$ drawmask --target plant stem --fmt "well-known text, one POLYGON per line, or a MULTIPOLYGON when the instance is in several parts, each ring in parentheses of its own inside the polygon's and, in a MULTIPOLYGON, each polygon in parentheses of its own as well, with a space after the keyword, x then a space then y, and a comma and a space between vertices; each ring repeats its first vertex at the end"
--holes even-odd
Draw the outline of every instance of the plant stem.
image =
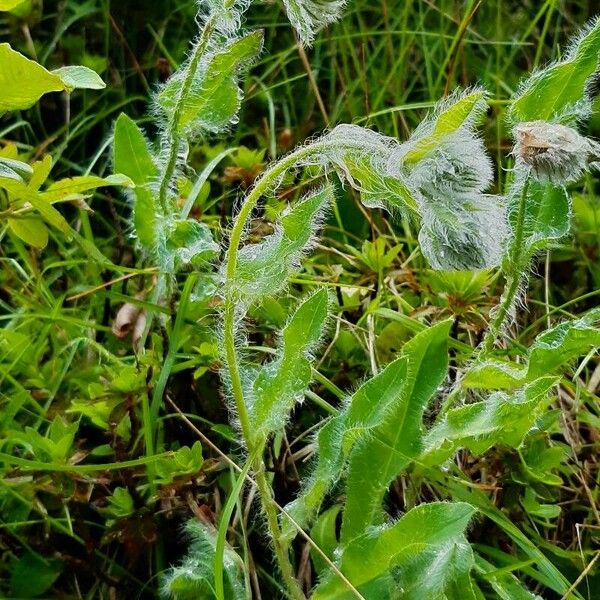
POLYGON ((516 222, 514 229, 514 235, 509 247, 506 274, 506 285, 498 308, 482 344, 482 351, 484 355, 492 351, 495 343, 504 325, 516 298, 523 275, 523 255, 522 257, 527 195, 529 184, 529 173, 524 178, 523 187, 519 196, 519 202, 516 222))
MULTIPOLYGON (((249 412, 245 401, 235 339, 235 333, 237 318, 237 301, 235 289, 235 277, 239 247, 246 224, 253 210, 261 197, 275 185, 281 175, 300 161, 325 150, 335 148, 364 149, 365 143, 332 141, 325 140, 298 149, 282 159, 263 174, 245 199, 232 227, 226 259, 226 279, 224 289, 224 337, 225 357, 229 374, 232 392, 243 437, 249 453, 253 454, 264 444, 264 440, 257 440, 252 428, 249 412)), ((253 469, 255 473, 261 504, 266 517, 273 541, 276 557, 290 597, 296 599, 305 598, 295 578, 289 555, 287 543, 283 541, 279 525, 276 506, 266 477, 262 452, 258 452, 253 469)))

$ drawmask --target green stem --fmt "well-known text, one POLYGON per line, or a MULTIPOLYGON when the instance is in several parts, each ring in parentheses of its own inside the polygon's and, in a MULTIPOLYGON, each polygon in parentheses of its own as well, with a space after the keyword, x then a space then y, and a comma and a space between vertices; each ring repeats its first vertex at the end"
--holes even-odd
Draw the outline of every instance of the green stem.
POLYGON ((509 248, 506 273, 506 283, 500 304, 484 339, 481 353, 486 354, 492 351, 506 321, 517 296, 519 288, 523 275, 523 248, 526 206, 529 183, 529 174, 526 174, 520 195, 516 222, 514 228, 514 235, 509 248))
MULTIPOLYGON (((226 259, 226 279, 224 289, 224 336, 225 358, 230 378, 231 388, 244 440, 251 456, 265 441, 257 440, 253 431, 244 395, 235 339, 237 316, 237 302, 235 290, 235 277, 239 247, 246 224, 253 210, 261 197, 273 187, 280 176, 300 161, 328 149, 364 149, 365 143, 332 141, 325 140, 298 149, 282 159, 267 171, 257 183, 245 199, 232 227, 226 259)), ((266 476, 262 452, 258 452, 253 469, 255 473, 261 504, 266 517, 273 541, 276 557, 290 597, 296 599, 305 598, 294 576, 287 543, 283 541, 278 521, 277 510, 266 476)))
POLYGON ((201 59, 205 52, 214 28, 214 17, 206 22, 199 39, 193 50, 175 106, 169 126, 170 141, 167 162, 160 183, 158 197, 159 204, 165 218, 169 213, 168 201, 168 188, 175 172, 182 137, 179 131, 179 126, 182 113, 201 59))

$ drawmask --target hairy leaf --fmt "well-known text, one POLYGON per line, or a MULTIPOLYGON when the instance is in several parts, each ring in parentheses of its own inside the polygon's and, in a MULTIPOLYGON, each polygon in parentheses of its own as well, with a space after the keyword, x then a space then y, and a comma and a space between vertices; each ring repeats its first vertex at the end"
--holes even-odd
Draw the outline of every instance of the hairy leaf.
POLYGON ((193 78, 190 91, 177 115, 175 113, 181 87, 187 71, 187 64, 165 84, 158 96, 158 104, 170 120, 176 115, 179 132, 191 134, 203 130, 214 133, 221 131, 235 121, 241 102, 242 94, 237 81, 240 70, 250 64, 260 52, 262 45, 262 32, 256 31, 252 33, 228 43, 212 52, 208 52, 201 60, 193 78))
POLYGON ((311 351, 321 338, 327 315, 328 298, 326 290, 320 290, 300 304, 283 330, 282 337, 282 346, 275 359, 262 366, 253 383, 252 396, 252 404, 250 413, 252 428, 258 439, 263 439, 270 433, 283 427, 290 411, 303 394, 311 379, 312 372, 309 357, 311 351))
POLYGON ((172 253, 176 265, 174 266, 191 264, 198 265, 203 265, 217 254, 219 249, 218 245, 214 240, 210 230, 206 224, 199 221, 191 220, 177 220, 171 225, 171 229, 167 238, 167 251, 172 253))
POLYGON ((156 232, 157 224, 157 213, 153 192, 149 187, 158 175, 158 170, 145 138, 142 132, 132 119, 122 112, 115 122, 113 150, 113 166, 116 172, 122 173, 130 178, 135 185, 134 195, 133 220, 135 232, 141 244, 148 252, 152 252, 157 246, 156 232))
MULTIPOLYGON (((385 369, 362 385, 351 397, 344 411, 327 422, 320 430, 317 437, 318 449, 318 462, 302 494, 286 508, 296 522, 303 526, 312 520, 328 490, 339 480, 347 457, 356 443, 370 434, 371 430, 380 423, 387 409, 400 395, 408 369, 408 361, 404 356, 387 365, 385 369)), ((297 531, 286 523, 286 534, 293 536, 297 531)))
POLYGON ((583 355, 593 348, 600 347, 600 330, 597 325, 600 320, 600 309, 596 308, 589 311, 579 318, 563 322, 539 335, 529 350, 527 365, 494 360, 486 361, 472 367, 463 379, 462 384, 469 388, 491 389, 514 388, 530 382, 542 376, 554 373, 578 357, 583 355))
MULTIPOLYGON (((424 598, 443 598, 446 587, 456 580, 466 581, 473 562, 472 553, 463 533, 474 515, 475 509, 467 503, 453 503, 436 502, 415 507, 392 526, 376 528, 354 539, 341 549, 339 565, 341 571, 367 600, 377 600, 394 596, 391 590, 402 590, 402 598, 413 600, 424 598)), ((333 573, 317 587, 313 596, 314 600, 349 600, 355 597, 342 580, 333 573)), ((466 586, 463 598, 474 598, 466 586)))
POLYGON ((445 321, 434 326, 417 335, 403 347, 402 355, 407 361, 407 370, 397 395, 382 413, 380 422, 357 444, 350 454, 347 484, 347 497, 342 530, 342 544, 362 533, 369 525, 380 525, 384 521, 382 503, 384 494, 392 480, 411 463, 421 450, 422 422, 423 413, 430 399, 447 375, 448 360, 447 343, 451 321, 445 321))
MULTIPOLYGON (((195 600, 202 597, 211 600, 216 598, 214 587, 214 561, 216 542, 216 532, 198 521, 189 521, 186 525, 186 532, 191 539, 191 543, 187 554, 179 565, 170 568, 163 577, 163 592, 165 596, 179 600, 195 600)), ((225 598, 233 600, 242 600, 246 598, 241 575, 243 567, 243 561, 233 549, 227 545, 223 553, 223 569, 225 598)))
POLYGON ((336 21, 340 16, 342 10, 346 4, 346 0, 284 0, 284 4, 286 12, 291 24, 295 28, 302 43, 306 45, 311 44, 318 29, 336 21))
POLYGON ((508 112, 509 118, 514 122, 541 120, 552 121, 572 120, 572 115, 568 113, 579 103, 587 98, 589 80, 597 73, 600 51, 600 19, 594 19, 579 35, 572 43, 562 60, 536 72, 522 83, 508 112))
POLYGON ((433 119, 426 120, 422 126, 415 133, 410 150, 403 156, 404 164, 416 164, 438 148, 444 139, 457 131, 467 123, 480 117, 486 108, 485 95, 484 90, 476 89, 457 97, 456 101, 452 98, 441 105, 433 119))
POLYGON ((275 294, 284 287, 291 272, 298 267, 303 254, 310 246, 324 210, 330 203, 332 196, 332 188, 326 187, 294 204, 275 225, 275 231, 257 244, 249 244, 241 248, 239 252, 234 280, 237 292, 241 300, 251 301, 275 294))
POLYGON ((542 377, 529 384, 522 389, 511 393, 495 392, 483 401, 451 409, 442 418, 427 434, 424 441, 424 450, 418 462, 430 465, 440 464, 452 456, 461 448, 466 448, 475 455, 480 455, 494 445, 503 445, 514 448, 518 447, 545 405, 550 390, 557 382, 556 377, 542 377))

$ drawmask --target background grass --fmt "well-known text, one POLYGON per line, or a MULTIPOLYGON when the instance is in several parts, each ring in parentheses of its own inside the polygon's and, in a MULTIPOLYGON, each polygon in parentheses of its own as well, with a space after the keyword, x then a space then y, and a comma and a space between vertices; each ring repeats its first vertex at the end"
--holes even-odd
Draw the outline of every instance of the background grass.
MULTIPOLYGON (((178 325, 153 332, 142 355, 134 352, 130 339, 118 340, 111 332, 112 319, 124 302, 169 313, 176 307, 149 307, 144 295, 154 281, 131 240, 127 199, 107 190, 87 200, 91 211, 67 204, 61 209, 72 225, 116 266, 106 269, 78 245, 55 233, 45 251, 35 253, 0 226, 0 596, 35 597, 31 576, 49 584, 39 593, 50 598, 156 598, 162 570, 185 553, 187 544, 179 526, 193 516, 216 522, 232 485, 232 472, 223 454, 239 462, 239 452, 220 393, 214 319, 215 283, 207 275, 178 308, 178 325), (150 428, 158 432, 160 452, 193 445, 203 434, 203 465, 191 459, 169 472, 171 462, 145 465, 144 441, 150 428), (173 361, 158 422, 149 422, 146 409, 169 350, 173 361), (48 430, 57 416, 65 430, 48 430), (35 435, 58 442, 52 448, 35 435)), ((497 187, 501 191, 507 164, 502 160, 511 144, 503 119, 503 106, 525 72, 558 57, 558 47, 599 9, 594 1, 351 0, 342 21, 321 33, 310 51, 300 50, 277 2, 256 3, 247 16, 248 25, 265 29, 265 51, 248 78, 239 126, 224 140, 208 140, 191 149, 191 166, 200 170, 223 149, 243 147, 218 164, 192 213, 220 235, 227 227, 238 198, 267 162, 331 125, 353 121, 405 140, 434 101, 458 87, 482 84, 490 91, 492 109, 484 131, 488 147, 497 160, 497 187)), ((476 345, 498 291, 494 273, 466 277, 431 273, 420 255, 410 226, 361 207, 351 191, 338 188, 338 201, 320 243, 286 297, 255 310, 251 342, 268 350, 284 317, 284 308, 300 291, 324 284, 333 288, 340 303, 314 386, 286 434, 273 439, 271 457, 273 483, 280 504, 292 498, 311 452, 310 431, 375 364, 385 363, 416 330, 450 315, 454 317, 453 338, 476 345)), ((546 598, 560 598, 534 565, 539 552, 572 582, 585 572, 577 589, 584 598, 598 598, 600 582, 594 568, 599 529, 597 456, 600 418, 596 394, 599 373, 597 356, 591 355, 561 384, 559 424, 530 443, 527 456, 497 449, 480 458, 460 454, 455 469, 437 480, 418 468, 393 484, 387 502, 394 515, 422 500, 457 497, 474 487, 487 514, 470 533, 471 542, 497 567, 511 571, 546 598), (561 506, 560 516, 530 504, 527 489, 535 489, 547 506, 561 506)), ((26 20, 2 16, 0 37, 48 67, 84 63, 100 72, 108 85, 103 92, 78 92, 68 101, 60 94, 47 95, 33 110, 0 118, 0 143, 14 142, 31 159, 51 151, 56 164, 51 177, 111 171, 109 147, 112 123, 122 110, 141 121, 152 138, 154 125, 147 112, 149 94, 183 58, 196 29, 192 1, 44 1, 26 20)), ((514 329, 518 341, 525 345, 549 323, 596 305, 600 281, 597 179, 589 176, 575 193, 575 234, 540 259, 514 329)), ((278 594, 261 525, 247 490, 237 506, 229 541, 244 548, 256 597, 271 598, 278 594)), ((290 180, 281 195, 270 200, 251 232, 258 237, 269 230, 270 217, 300 191, 290 180)), ((300 574, 308 587, 314 581, 303 543, 296 546, 300 574)), ((588 133, 599 135, 597 122, 588 133)))

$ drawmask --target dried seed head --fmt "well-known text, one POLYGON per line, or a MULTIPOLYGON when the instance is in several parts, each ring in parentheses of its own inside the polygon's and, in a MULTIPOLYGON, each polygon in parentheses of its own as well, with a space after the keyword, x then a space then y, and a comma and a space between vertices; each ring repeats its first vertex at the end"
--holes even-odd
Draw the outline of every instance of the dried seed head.
POLYGON ((589 169, 590 163, 600 157, 600 145, 593 141, 581 135, 573 128, 563 125, 541 121, 522 122, 514 128, 517 143, 515 149, 518 158, 531 167, 539 179, 560 184, 575 180, 584 172, 589 169))

